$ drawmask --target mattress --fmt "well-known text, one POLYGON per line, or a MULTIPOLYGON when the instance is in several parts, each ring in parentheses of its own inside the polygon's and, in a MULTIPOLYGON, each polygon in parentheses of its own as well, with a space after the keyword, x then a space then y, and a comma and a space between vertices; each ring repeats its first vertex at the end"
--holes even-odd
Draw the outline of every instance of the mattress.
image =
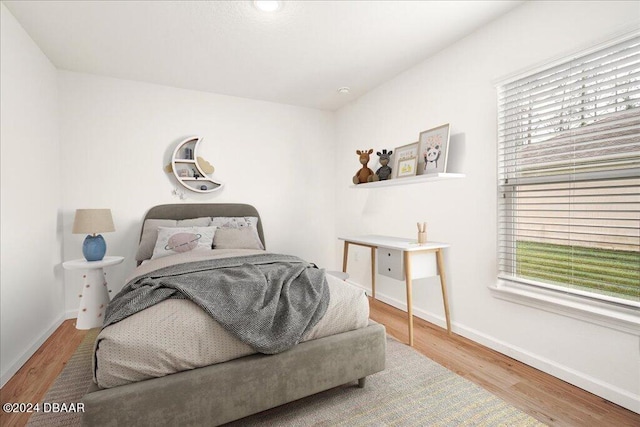
MULTIPOLYGON (((94 380, 100 388, 109 388, 219 363, 253 354, 255 350, 233 336, 194 303, 183 299, 168 299, 103 329, 96 340, 94 364, 94 380)), ((333 276, 327 275, 330 298, 329 306, 323 318, 302 338, 303 342, 365 327, 368 323, 369 305, 364 291, 333 276)), ((148 261, 136 269, 128 280, 174 263, 252 254, 265 252, 253 250, 214 250, 203 253, 182 254, 148 261)))

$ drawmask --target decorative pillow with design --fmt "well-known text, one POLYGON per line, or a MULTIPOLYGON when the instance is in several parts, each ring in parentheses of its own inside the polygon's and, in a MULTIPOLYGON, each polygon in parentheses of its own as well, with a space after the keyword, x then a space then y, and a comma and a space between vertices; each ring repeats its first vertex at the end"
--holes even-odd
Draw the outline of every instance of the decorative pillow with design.
POLYGON ((161 219, 149 219, 145 220, 141 237, 136 257, 136 261, 143 261, 151 258, 154 250, 158 235, 158 227, 206 227, 210 225, 211 219, 210 217, 202 217, 198 218, 188 219, 183 220, 161 219))
POLYGON ((218 227, 214 239, 214 249, 254 249, 265 250, 264 246, 261 241, 257 229, 258 217, 213 217, 210 224, 218 227))
POLYGON ((158 236, 151 259, 155 259, 166 256, 192 251, 211 250, 214 237, 217 227, 212 226, 208 227, 158 227, 158 236))

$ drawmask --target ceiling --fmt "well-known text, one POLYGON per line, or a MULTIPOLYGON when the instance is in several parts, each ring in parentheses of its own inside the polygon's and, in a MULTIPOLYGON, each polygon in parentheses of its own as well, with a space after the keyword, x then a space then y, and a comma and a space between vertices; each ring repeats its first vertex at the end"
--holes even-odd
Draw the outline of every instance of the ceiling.
POLYGON ((250 1, 2 1, 57 68, 73 71, 326 110, 337 109, 519 5, 522 1, 286 1, 278 12, 267 13, 257 10, 250 1), (337 89, 346 86, 351 89, 349 94, 339 94, 337 89))

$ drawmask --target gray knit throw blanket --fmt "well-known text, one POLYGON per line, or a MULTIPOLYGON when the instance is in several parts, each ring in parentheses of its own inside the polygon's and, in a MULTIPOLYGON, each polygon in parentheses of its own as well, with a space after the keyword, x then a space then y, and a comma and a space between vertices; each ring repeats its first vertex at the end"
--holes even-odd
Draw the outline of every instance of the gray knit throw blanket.
POLYGON ((262 354, 274 354, 284 351, 299 343, 305 333, 313 328, 324 315, 329 303, 329 291, 324 271, 295 256, 266 253, 254 255, 184 263, 160 269, 133 279, 116 295, 107 308, 104 323, 105 327, 169 298, 186 298, 198 305, 229 332, 262 354))

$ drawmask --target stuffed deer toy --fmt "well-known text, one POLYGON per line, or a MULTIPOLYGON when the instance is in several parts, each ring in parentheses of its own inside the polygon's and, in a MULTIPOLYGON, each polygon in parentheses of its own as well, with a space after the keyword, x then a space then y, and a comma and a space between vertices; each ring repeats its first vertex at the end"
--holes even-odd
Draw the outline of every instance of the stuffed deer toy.
POLYGON ((367 165, 370 160, 370 156, 373 152, 373 149, 369 149, 368 151, 364 151, 358 150, 356 152, 359 156, 359 160, 362 165, 362 168, 358 170, 356 174, 353 178, 353 183, 356 184, 363 183, 367 183, 369 176, 374 174, 372 170, 367 167, 367 165))

